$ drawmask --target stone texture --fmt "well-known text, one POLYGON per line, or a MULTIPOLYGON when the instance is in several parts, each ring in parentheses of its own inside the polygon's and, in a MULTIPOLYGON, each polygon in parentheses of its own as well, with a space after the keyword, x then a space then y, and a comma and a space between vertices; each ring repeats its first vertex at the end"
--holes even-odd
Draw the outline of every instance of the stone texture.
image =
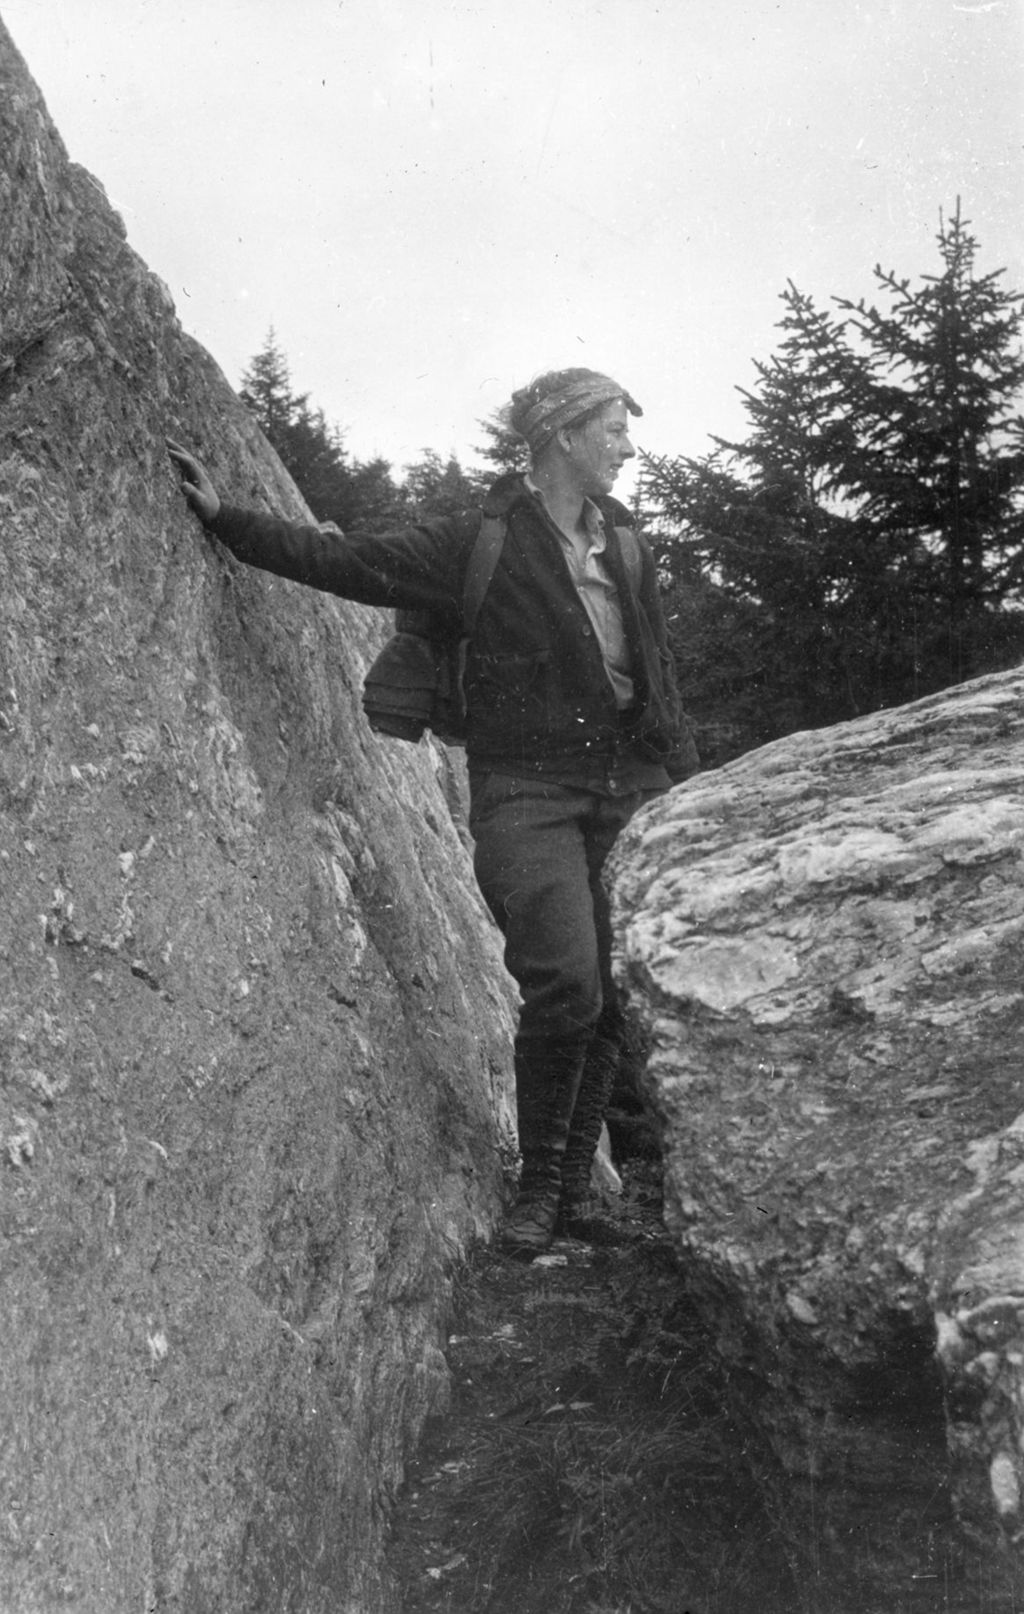
POLYGON ((621 840, 614 863, 618 969, 653 1039, 648 1079, 666 1131, 668 1218, 687 1263, 704 1276, 711 1336, 751 1387, 750 1402, 790 1469, 811 1473, 860 1465, 862 1482, 895 1457, 881 1449, 877 1412, 894 1424, 939 1401, 940 1363, 958 1508, 968 1530, 1008 1544, 1021 1536, 1024 1426, 1024 977, 1024 673, 1015 670, 831 730, 794 735, 680 787, 645 811, 621 840))
POLYGON ((167 433, 196 448, 228 496, 301 513, 297 494, 210 358, 182 333, 167 291, 131 251, 98 183, 69 161, 21 60, 0 24, 0 1410, 0 1581, 4 1613, 290 1610, 369 1614, 395 1606, 378 1554, 389 1501, 410 1444, 447 1389, 439 1333, 453 1259, 495 1223, 510 1132, 510 988, 445 801, 439 754, 373 739, 358 708, 361 677, 384 628, 376 615, 241 568, 206 538, 185 505, 163 449, 167 433))

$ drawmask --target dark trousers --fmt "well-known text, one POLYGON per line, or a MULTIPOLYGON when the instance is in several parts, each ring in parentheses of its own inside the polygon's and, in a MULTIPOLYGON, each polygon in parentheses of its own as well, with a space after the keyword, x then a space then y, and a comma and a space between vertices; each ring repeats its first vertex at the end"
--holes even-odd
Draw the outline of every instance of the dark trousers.
POLYGON ((614 839, 640 806, 655 793, 641 790, 613 798, 539 779, 488 773, 471 777, 470 829, 475 844, 474 865, 479 887, 505 939, 505 963, 520 989, 521 1005, 517 1047, 554 1039, 589 1038, 603 1009, 612 1010, 617 999, 610 968, 611 936, 608 898, 600 878, 614 839))

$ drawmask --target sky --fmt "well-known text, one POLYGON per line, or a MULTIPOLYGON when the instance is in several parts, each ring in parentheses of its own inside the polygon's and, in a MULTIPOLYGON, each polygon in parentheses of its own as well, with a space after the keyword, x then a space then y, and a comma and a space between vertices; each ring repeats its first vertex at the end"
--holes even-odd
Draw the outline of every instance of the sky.
POLYGON ((824 307, 832 296, 875 297, 874 265, 918 280, 939 268, 936 233, 959 199, 980 246, 978 272, 1006 269, 1005 287, 1024 291, 1024 0, 335 0, 0 0, 0 14, 38 85, 71 156, 101 181, 136 250, 169 287, 183 326, 209 350, 234 387, 273 327, 296 390, 338 427, 353 458, 385 457, 398 471, 428 448, 475 464, 480 424, 537 372, 580 363, 615 375, 644 406, 633 440, 653 454, 702 455, 715 435, 744 434, 741 393, 779 344, 780 295, 790 279, 824 307))

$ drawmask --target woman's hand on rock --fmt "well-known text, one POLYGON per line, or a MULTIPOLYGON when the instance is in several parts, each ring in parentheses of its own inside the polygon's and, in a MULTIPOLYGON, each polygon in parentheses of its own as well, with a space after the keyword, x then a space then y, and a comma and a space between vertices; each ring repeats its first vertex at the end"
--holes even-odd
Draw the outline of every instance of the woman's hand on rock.
POLYGON ((221 501, 206 470, 200 461, 183 447, 172 440, 167 438, 168 452, 182 479, 182 491, 193 510, 205 524, 211 523, 219 512, 221 501))

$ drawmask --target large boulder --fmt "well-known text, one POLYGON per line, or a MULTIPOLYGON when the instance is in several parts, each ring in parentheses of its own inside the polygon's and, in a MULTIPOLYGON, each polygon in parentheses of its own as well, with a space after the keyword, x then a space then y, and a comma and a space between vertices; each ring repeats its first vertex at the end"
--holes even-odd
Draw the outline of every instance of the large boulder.
POLYGON ((691 1271, 704 1282, 709 1332, 751 1391, 749 1404, 789 1468, 882 1485, 884 1438, 914 1408, 945 1407, 956 1501, 967 1530, 1005 1544, 1019 1541, 1024 1523, 1024 968, 1024 672, 981 679, 899 709, 819 732, 796 734, 677 789, 645 811, 620 840, 614 863, 618 969, 651 1034, 650 1087, 665 1127, 668 1219, 691 1271))
POLYGON ((211 359, 182 333, 168 293, 130 249, 98 183, 70 162, 22 62, 0 24, 0 1339, 0 1583, 4 1613, 293 1610, 361 1614, 394 1607, 378 1551, 404 1455, 447 1388, 439 1336, 452 1264, 499 1214, 503 1153, 510 1145, 511 991, 442 789, 437 752, 374 740, 360 713, 360 680, 384 628, 377 615, 242 568, 206 538, 185 506, 163 449, 167 433, 200 450, 228 496, 300 515, 300 498, 211 359))

